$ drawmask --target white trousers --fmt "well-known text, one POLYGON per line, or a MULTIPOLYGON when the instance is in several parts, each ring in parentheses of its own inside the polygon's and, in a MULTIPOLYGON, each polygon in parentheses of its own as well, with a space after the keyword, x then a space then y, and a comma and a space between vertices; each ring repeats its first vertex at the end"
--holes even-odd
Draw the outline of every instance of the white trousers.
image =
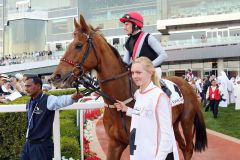
POLYGON ((159 80, 160 80, 162 76, 162 72, 161 67, 157 67, 156 69, 155 67, 155 71, 157 75, 159 80))

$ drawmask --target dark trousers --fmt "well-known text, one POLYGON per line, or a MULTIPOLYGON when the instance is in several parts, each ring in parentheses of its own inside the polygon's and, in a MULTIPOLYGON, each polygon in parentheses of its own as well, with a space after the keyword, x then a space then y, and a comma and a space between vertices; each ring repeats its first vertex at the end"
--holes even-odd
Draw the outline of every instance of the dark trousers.
POLYGON ((172 151, 171 153, 168 154, 165 160, 174 160, 174 156, 172 151))
POLYGON ((203 107, 206 107, 207 104, 206 93, 202 93, 202 99, 201 100, 203 107))
POLYGON ((24 145, 23 150, 21 154, 20 160, 52 160, 54 151, 54 146, 52 140, 47 140, 43 142, 36 142, 38 141, 32 142, 26 142, 24 145))
POLYGON ((209 104, 208 105, 205 110, 206 111, 208 111, 209 107, 211 107, 211 110, 213 113, 214 118, 217 118, 218 113, 219 101, 220 100, 210 100, 209 104))

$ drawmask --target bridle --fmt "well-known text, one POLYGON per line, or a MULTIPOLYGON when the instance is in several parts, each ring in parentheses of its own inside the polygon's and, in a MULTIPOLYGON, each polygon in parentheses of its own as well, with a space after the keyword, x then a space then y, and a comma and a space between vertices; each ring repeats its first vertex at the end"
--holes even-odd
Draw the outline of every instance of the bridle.
MULTIPOLYGON (((84 74, 83 64, 84 64, 89 55, 91 47, 92 49, 93 47, 95 58, 96 56, 97 64, 99 63, 99 59, 98 59, 95 47, 93 44, 93 33, 95 32, 91 31, 89 35, 89 37, 87 34, 83 33, 87 38, 87 47, 83 55, 83 57, 80 63, 76 63, 71 60, 69 60, 65 58, 61 58, 60 61, 65 62, 70 65, 74 67, 70 76, 72 76, 76 78, 77 76, 73 73, 75 72, 73 72, 76 67, 77 69, 80 70, 80 74, 81 72, 80 76, 84 74)), ((76 34, 76 32, 82 32, 80 31, 75 31, 74 34, 76 34)))
MULTIPOLYGON (((80 63, 76 63, 73 61, 65 58, 61 58, 60 61, 64 62, 74 67, 69 77, 66 78, 70 78, 70 76, 72 76, 78 79, 79 78, 83 77, 85 74, 83 67, 84 64, 88 57, 90 53, 90 49, 93 48, 94 54, 96 58, 97 62, 98 65, 99 63, 99 58, 98 58, 96 49, 93 43, 93 36, 94 32, 92 30, 89 35, 89 37, 87 34, 83 33, 87 38, 87 47, 83 55, 83 57, 80 63), (76 67, 79 71, 80 69, 80 75, 78 76, 74 74, 74 70, 76 67)), ((125 76, 130 74, 130 72, 128 71, 125 72, 120 74, 103 80, 99 80, 95 83, 105 83, 110 81, 119 79, 125 76)), ((75 35, 75 32, 82 32, 80 31, 75 31, 74 33, 75 35)), ((89 77, 88 78, 89 80, 89 77)))
MULTIPOLYGON (((89 56, 90 52, 90 49, 93 48, 93 51, 97 61, 97 64, 99 64, 99 60, 98 58, 96 49, 93 43, 93 36, 94 32, 92 30, 89 35, 89 37, 87 34, 80 32, 83 34, 87 37, 87 47, 85 51, 84 52, 83 57, 80 63, 76 63, 71 60, 65 58, 61 58, 60 61, 64 62, 74 67, 71 73, 68 77, 69 79, 72 75, 76 80, 75 81, 75 86, 78 91, 78 85, 81 84, 87 89, 90 90, 90 91, 83 95, 87 95, 93 92, 97 92, 97 93, 111 102, 112 104, 117 102, 116 99, 110 96, 104 92, 99 89, 101 88, 95 85, 96 84, 103 83, 107 83, 107 82, 119 79, 130 74, 129 70, 125 72, 115 76, 111 77, 107 79, 101 80, 95 80, 89 76, 84 72, 83 66, 89 56), (80 75, 75 75, 74 73, 74 69, 76 68, 80 70, 80 75)), ((123 114, 124 113, 120 112, 120 116, 122 120, 122 124, 125 131, 128 136, 128 130, 127 132, 126 124, 123 118, 123 114)), ((76 34, 77 30, 73 33, 76 34)), ((130 103, 132 101, 131 99, 130 103)))

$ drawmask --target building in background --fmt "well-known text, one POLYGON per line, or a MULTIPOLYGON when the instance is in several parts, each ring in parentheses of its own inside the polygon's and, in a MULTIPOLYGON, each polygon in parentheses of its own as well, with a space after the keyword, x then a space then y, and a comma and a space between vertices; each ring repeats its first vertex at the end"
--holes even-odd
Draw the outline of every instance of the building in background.
POLYGON ((73 25, 73 17, 78 18, 81 13, 89 23, 95 27, 100 26, 109 43, 116 47, 122 55, 123 53, 123 46, 127 38, 123 31, 119 18, 129 11, 139 11, 144 17, 144 30, 153 34, 162 44, 168 53, 169 57, 162 67, 164 75, 175 75, 182 76, 188 68, 192 69, 194 74, 201 77, 212 74, 217 75, 220 70, 226 70, 229 76, 236 76, 240 71, 240 0, 180 0, 124 0, 120 1, 116 0, 50 0, 0 0, 0 57, 8 55, 16 55, 24 53, 30 53, 45 50, 57 51, 62 54, 72 39, 73 25))

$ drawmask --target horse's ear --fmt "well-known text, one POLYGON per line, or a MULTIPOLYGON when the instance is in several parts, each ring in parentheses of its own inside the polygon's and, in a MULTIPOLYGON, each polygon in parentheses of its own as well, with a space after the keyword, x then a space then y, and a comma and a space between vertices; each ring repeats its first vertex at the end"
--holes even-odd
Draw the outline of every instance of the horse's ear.
POLYGON ((82 31, 87 34, 90 32, 90 29, 85 20, 83 16, 81 14, 80 17, 80 23, 82 31))
POLYGON ((75 29, 80 29, 80 26, 77 21, 75 17, 74 19, 74 23, 75 29))

